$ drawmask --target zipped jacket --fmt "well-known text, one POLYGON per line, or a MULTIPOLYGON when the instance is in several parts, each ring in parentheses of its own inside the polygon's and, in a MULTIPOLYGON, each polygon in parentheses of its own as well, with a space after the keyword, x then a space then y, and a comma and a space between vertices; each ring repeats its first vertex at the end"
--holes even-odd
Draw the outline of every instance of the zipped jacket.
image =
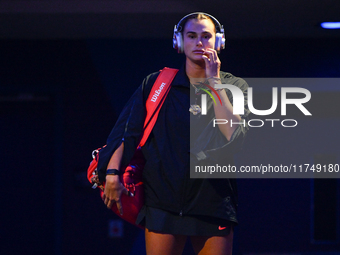
MULTIPOLYGON (((232 179, 190 178, 190 167, 197 165, 211 165, 218 164, 234 165, 233 154, 241 149, 247 130, 247 125, 239 125, 229 141, 224 137, 217 127, 213 127, 212 122, 214 118, 213 99, 207 96, 207 115, 194 115, 188 111, 191 104, 200 104, 200 97, 191 86, 183 66, 172 82, 170 91, 160 111, 155 125, 146 143, 142 149, 146 162, 143 172, 143 179, 145 191, 145 205, 183 215, 195 215, 216 217, 232 221, 237 223, 236 213, 237 205, 236 179, 232 179)), ((132 96, 124 108, 108 138, 106 147, 100 152, 98 165, 99 177, 101 181, 105 180, 106 167, 113 153, 124 140, 124 151, 121 164, 122 168, 127 166, 133 155, 137 146, 143 130, 144 119, 146 114, 145 103, 159 72, 147 76, 132 96)), ((240 88, 244 94, 245 114, 241 116, 245 120, 249 114, 246 90, 248 86, 245 81, 221 70, 220 75, 222 84, 231 84, 240 88)), ((229 100, 233 103, 232 95, 229 90, 226 90, 229 100)))

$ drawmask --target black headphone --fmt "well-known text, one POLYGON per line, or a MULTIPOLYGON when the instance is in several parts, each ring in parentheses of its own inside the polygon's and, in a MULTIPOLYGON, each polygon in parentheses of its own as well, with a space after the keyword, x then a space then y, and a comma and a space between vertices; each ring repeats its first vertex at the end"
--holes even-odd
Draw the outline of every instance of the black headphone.
POLYGON ((187 15, 182 18, 174 28, 173 41, 173 48, 178 50, 178 53, 182 53, 184 49, 183 48, 183 37, 182 33, 184 29, 184 27, 182 27, 182 22, 188 17, 192 15, 198 14, 202 14, 208 16, 213 22, 215 26, 217 32, 216 33, 215 50, 219 53, 221 49, 225 49, 225 37, 223 25, 221 25, 217 19, 211 15, 201 12, 195 12, 187 15))

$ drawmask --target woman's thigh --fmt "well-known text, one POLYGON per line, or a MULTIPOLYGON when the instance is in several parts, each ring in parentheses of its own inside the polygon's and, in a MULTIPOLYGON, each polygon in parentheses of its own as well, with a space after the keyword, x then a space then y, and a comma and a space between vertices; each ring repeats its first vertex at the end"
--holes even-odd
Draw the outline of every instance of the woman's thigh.
POLYGON ((219 255, 231 255, 232 253, 233 235, 233 228, 231 228, 230 233, 226 236, 214 236, 210 237, 200 236, 192 236, 190 237, 193 248, 196 253, 196 254, 201 255, 212 255, 210 254, 219 255))
POLYGON ((183 235, 178 235, 166 234, 150 231, 146 228, 145 230, 146 251, 147 255, 181 255, 183 251, 186 241, 187 237, 183 235))

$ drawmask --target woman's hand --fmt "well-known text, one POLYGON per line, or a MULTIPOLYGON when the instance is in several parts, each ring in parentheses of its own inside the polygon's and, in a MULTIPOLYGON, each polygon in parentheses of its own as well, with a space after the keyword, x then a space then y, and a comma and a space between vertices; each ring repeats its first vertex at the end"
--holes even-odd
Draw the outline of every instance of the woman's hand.
POLYGON ((216 50, 209 48, 207 48, 202 56, 202 57, 205 62, 205 67, 206 77, 215 77, 220 78, 219 75, 221 64, 221 62, 217 54, 216 50))
POLYGON ((114 203, 116 203, 118 209, 120 214, 123 215, 123 210, 121 202, 121 198, 122 194, 129 195, 130 192, 128 191, 120 181, 118 175, 107 175, 106 178, 105 188, 104 193, 102 198, 106 206, 107 206, 110 210, 114 203))

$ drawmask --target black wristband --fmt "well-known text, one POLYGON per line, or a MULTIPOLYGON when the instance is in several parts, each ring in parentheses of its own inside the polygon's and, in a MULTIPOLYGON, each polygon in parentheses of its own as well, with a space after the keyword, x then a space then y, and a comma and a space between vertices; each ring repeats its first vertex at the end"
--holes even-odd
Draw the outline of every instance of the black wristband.
POLYGON ((109 175, 119 175, 119 173, 120 171, 116 169, 107 169, 106 174, 109 175))

